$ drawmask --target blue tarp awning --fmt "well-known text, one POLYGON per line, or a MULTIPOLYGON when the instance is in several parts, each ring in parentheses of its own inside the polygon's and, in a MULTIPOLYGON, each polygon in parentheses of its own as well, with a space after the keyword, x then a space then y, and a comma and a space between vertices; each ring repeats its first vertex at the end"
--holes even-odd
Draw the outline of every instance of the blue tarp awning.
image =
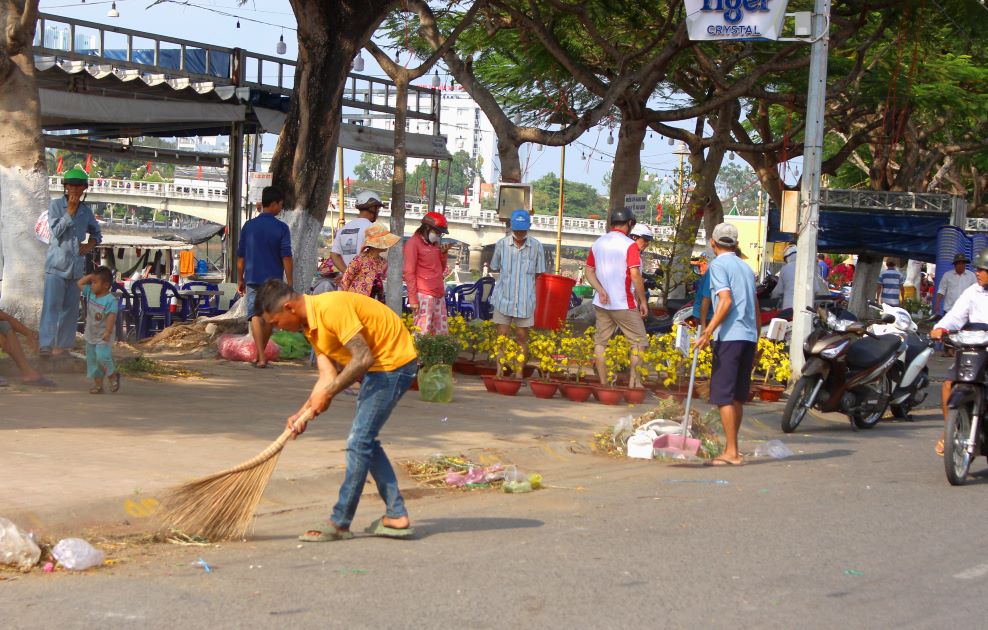
MULTIPOLYGON (((897 213, 870 211, 840 211, 821 208, 817 247, 819 252, 855 254, 867 253, 898 257, 935 263, 937 256, 937 230, 950 224, 950 217, 943 214, 897 213)), ((780 210, 770 206, 768 218, 768 241, 783 242, 795 240, 796 235, 779 231, 780 210)))

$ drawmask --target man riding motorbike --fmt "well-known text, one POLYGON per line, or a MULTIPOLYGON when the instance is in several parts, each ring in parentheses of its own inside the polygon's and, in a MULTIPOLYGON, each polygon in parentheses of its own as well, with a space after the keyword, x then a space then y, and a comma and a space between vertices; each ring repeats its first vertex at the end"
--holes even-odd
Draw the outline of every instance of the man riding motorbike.
MULTIPOLYGON (((949 311, 936 324, 930 335, 933 340, 940 340, 947 333, 959 330, 968 324, 979 324, 988 325, 988 249, 983 249, 974 259, 973 264, 977 282, 963 291, 949 311)), ((955 367, 952 367, 942 387, 942 406, 945 424, 948 416, 948 401, 953 382, 956 378, 955 367)), ((942 457, 944 453, 944 439, 942 435, 936 446, 936 453, 942 457)))

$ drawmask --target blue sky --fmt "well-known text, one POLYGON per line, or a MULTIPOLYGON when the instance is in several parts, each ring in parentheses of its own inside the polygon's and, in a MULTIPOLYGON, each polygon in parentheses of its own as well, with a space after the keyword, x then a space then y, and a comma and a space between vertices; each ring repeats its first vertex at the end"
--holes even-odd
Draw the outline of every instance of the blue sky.
MULTIPOLYGON (((295 19, 287 0, 249 1, 242 7, 233 0, 189 0, 202 8, 168 2, 149 7, 151 0, 116 0, 119 18, 106 17, 111 5, 111 0, 90 0, 84 3, 61 0, 41 0, 41 12, 83 19, 103 24, 143 30, 152 34, 170 36, 228 47, 239 47, 252 51, 274 55, 279 36, 283 35, 288 48, 285 57, 293 60, 297 55, 297 45, 294 33, 295 19), (239 18, 240 28, 236 27, 239 18)), ((610 157, 616 145, 607 145, 608 129, 599 127, 586 133, 567 150, 566 179, 590 184, 606 194, 602 178, 613 168, 610 157)), ((680 162, 667 141, 652 133, 645 139, 645 147, 641 154, 643 166, 660 175, 670 175, 680 162)), ((522 150, 521 160, 529 181, 550 172, 559 174, 560 149, 547 147, 540 151, 527 144, 522 150)), ((344 160, 345 173, 349 175, 360 154, 346 150, 344 160)), ((385 76, 365 52, 365 74, 385 76)), ((264 141, 264 150, 273 150, 276 137, 268 135, 264 141)), ((445 82, 449 79, 441 67, 440 75, 445 82)))

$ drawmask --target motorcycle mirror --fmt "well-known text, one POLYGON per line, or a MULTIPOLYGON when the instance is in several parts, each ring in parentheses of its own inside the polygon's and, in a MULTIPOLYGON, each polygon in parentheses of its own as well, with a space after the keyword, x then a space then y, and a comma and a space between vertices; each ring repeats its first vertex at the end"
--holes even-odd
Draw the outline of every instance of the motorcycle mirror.
POLYGON ((884 323, 895 323, 896 319, 893 315, 889 314, 885 314, 880 320, 884 323))

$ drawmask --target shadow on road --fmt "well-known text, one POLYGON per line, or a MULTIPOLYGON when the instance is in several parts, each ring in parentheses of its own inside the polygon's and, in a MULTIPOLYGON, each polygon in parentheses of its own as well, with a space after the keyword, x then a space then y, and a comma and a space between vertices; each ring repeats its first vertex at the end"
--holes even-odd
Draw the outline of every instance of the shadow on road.
POLYGON ((543 526, 544 522, 540 520, 521 518, 477 517, 462 517, 460 518, 439 518, 416 521, 416 538, 426 538, 433 535, 466 532, 473 532, 515 529, 535 528, 543 526))

